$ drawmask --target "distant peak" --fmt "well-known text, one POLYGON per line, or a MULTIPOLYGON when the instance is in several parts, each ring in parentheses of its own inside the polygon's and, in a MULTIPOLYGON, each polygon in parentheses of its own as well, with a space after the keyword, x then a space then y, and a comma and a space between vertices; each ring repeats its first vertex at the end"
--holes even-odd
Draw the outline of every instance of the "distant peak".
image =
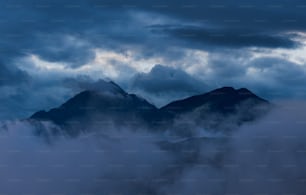
POLYGON ((115 82, 111 81, 108 81, 108 83, 120 88, 119 85, 118 86, 115 82))
POLYGON ((248 89, 246 88, 242 88, 236 89, 232 87, 228 86, 223 86, 225 87, 218 88, 212 91, 213 92, 226 92, 224 93, 229 92, 237 92, 241 94, 255 94, 253 93, 248 89))
POLYGON ((236 89, 232 87, 226 86, 224 87, 222 87, 214 90, 210 92, 208 92, 212 95, 221 95, 219 94, 228 95, 235 95, 247 97, 260 98, 248 89, 246 88, 242 88, 236 89))
POLYGON ((156 65, 155 66, 151 68, 150 73, 153 74, 161 74, 165 75, 172 74, 175 72, 180 71, 171 67, 158 64, 156 65))
POLYGON ((102 94, 119 95, 126 96, 127 94, 120 86, 115 83, 116 82, 110 81, 99 80, 97 81, 89 84, 87 83, 82 84, 82 85, 81 89, 82 87, 85 91, 89 92, 89 91, 98 93, 102 94))
POLYGON ((236 90, 232 87, 228 86, 225 86, 223 87, 215 90, 222 90, 227 91, 231 91, 236 90))
POLYGON ((236 91, 240 94, 253 94, 251 91, 246 88, 241 88, 236 91))
POLYGON ((85 90, 75 95, 76 96, 86 96, 96 94, 97 92, 93 90, 85 90))
POLYGON ((216 89, 210 92, 215 93, 228 93, 233 92, 236 90, 232 87, 227 86, 223 87, 216 89))

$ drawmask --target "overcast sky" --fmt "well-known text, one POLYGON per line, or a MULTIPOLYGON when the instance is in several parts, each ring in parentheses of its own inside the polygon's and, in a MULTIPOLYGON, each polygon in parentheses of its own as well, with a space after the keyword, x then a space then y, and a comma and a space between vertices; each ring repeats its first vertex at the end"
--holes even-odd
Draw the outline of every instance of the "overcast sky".
POLYGON ((85 82, 92 83, 100 79, 113 80, 129 92, 136 92, 145 97, 151 97, 150 101, 157 105, 161 105, 172 99, 203 92, 222 86, 246 87, 267 99, 306 99, 306 3, 302 0, 237 1, 223 0, 154 1, 90 0, 0 0, 0 119, 24 118, 39 110, 57 106, 77 92, 71 83, 85 82))

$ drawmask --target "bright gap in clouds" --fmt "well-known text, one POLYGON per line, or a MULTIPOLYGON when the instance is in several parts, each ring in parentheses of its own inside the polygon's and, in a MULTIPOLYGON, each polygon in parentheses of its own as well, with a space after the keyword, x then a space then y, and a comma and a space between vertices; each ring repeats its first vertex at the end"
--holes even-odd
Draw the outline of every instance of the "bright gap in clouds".
MULTIPOLYGON (((293 49, 283 49, 279 48, 273 49, 248 48, 232 50, 207 51, 198 49, 191 49, 172 47, 169 50, 171 54, 169 58, 169 53, 155 54, 151 56, 147 56, 143 54, 143 48, 125 48, 121 50, 111 50, 103 48, 93 48, 94 56, 92 60, 87 63, 77 67, 61 62, 49 62, 34 53, 27 56, 18 61, 18 67, 34 77, 49 80, 60 80, 68 78, 76 78, 80 76, 87 76, 93 80, 103 79, 112 80, 122 86, 125 90, 129 90, 129 86, 132 79, 137 73, 148 73, 157 64, 183 70, 192 76, 202 81, 211 89, 227 85, 238 87, 248 87, 256 92, 259 92, 264 89, 270 93, 274 90, 273 94, 287 86, 292 85, 289 80, 293 74, 298 74, 295 78, 299 84, 295 84, 292 93, 300 90, 300 84, 305 81, 302 78, 306 72, 305 64, 306 64, 306 34, 304 33, 295 32, 294 39, 298 39, 300 46, 293 49)), ((267 98, 272 97, 269 94, 267 98)))
POLYGON ((93 60, 88 63, 76 68, 73 68, 68 65, 64 63, 58 62, 50 62, 46 61, 38 56, 39 55, 31 54, 21 60, 23 61, 19 63, 19 68, 27 72, 32 75, 53 74, 68 76, 87 75, 93 78, 97 79, 106 77, 111 79, 115 79, 121 76, 125 72, 121 72, 120 68, 128 67, 135 72, 149 72, 152 67, 156 64, 161 64, 164 62, 162 58, 154 58, 135 60, 133 51, 128 51, 124 53, 117 53, 117 52, 99 49, 96 49, 95 52, 96 56, 93 60), (21 63, 25 61, 27 63, 21 63))
POLYGON ((278 58, 287 61, 294 63, 294 64, 304 66, 306 63, 306 33, 302 32, 291 32, 287 34, 293 34, 297 35, 292 39, 295 41, 299 43, 299 47, 298 47, 294 49, 293 48, 287 49, 282 48, 270 49, 260 49, 256 48, 254 49, 250 49, 253 54, 252 60, 264 57, 278 58))
POLYGON ((31 54, 21 59, 17 64, 20 69, 25 71, 31 75, 40 77, 45 76, 49 77, 49 76, 53 75, 59 78, 83 75, 89 76, 93 79, 109 79, 114 80, 127 79, 138 73, 148 73, 156 64, 160 64, 176 68, 181 68, 191 75, 196 73, 200 70, 208 74, 211 69, 207 66, 209 53, 201 50, 183 49, 183 56, 178 56, 176 61, 167 59, 163 56, 149 57, 148 58, 142 57, 136 57, 141 55, 139 55, 137 50, 126 50, 122 52, 118 52, 99 48, 94 50, 96 57, 86 64, 78 67, 72 67, 67 64, 60 62, 50 62, 43 59, 39 56, 35 54, 31 54))

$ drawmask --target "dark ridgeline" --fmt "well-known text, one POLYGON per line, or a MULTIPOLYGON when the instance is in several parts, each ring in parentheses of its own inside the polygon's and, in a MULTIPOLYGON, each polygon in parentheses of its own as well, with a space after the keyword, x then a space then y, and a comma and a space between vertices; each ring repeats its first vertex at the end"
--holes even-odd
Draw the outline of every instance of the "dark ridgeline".
POLYGON ((49 111, 41 111, 37 112, 30 117, 32 119, 46 121, 51 121, 58 125, 79 126, 86 127, 88 121, 89 121, 98 125, 113 125, 112 123, 119 125, 131 125, 139 123, 144 123, 145 121, 156 120, 160 115, 157 113, 161 112, 153 105, 148 102, 144 99, 134 94, 129 94, 122 90, 119 86, 112 82, 104 82, 103 87, 98 90, 86 90, 76 95, 60 106, 49 111))
POLYGON ((159 109, 144 99, 134 94, 128 94, 116 84, 112 82, 101 82, 101 87, 97 90, 87 90, 80 93, 70 99, 62 105, 49 111, 41 111, 37 112, 30 117, 31 120, 47 121, 51 121, 59 125, 78 127, 86 128, 87 122, 89 121, 100 126, 104 124, 119 125, 137 125, 141 124, 148 127, 158 128, 170 124, 177 117, 200 109, 207 114, 214 113, 226 116, 237 113, 240 109, 239 105, 244 105, 245 115, 239 122, 247 121, 255 119, 257 111, 253 110, 260 105, 268 105, 269 102, 257 96, 247 89, 243 88, 236 90, 231 87, 223 87, 204 94, 194 96, 181 100, 174 101, 159 109))
POLYGON ((186 98, 186 99, 174 101, 161 108, 162 111, 171 112, 171 113, 180 114, 192 111, 197 108, 205 104, 209 104, 210 111, 214 112, 225 113, 223 114, 235 112, 236 106, 247 100, 252 100, 256 104, 265 103, 269 102, 257 96, 247 89, 243 88, 236 90, 231 87, 221 87, 223 88, 216 89, 210 92, 186 98))

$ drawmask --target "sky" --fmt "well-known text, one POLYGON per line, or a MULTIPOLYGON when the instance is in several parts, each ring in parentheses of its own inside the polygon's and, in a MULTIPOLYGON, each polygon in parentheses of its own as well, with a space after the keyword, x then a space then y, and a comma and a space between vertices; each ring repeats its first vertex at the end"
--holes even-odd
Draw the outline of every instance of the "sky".
POLYGON ((139 94, 158 106, 163 105, 172 100, 208 91, 223 86, 246 87, 268 100, 291 99, 306 99, 306 91, 304 87, 306 83, 306 2, 301 0, 239 1, 222 0, 212 1, 205 0, 171 1, 157 1, 81 0, 70 1, 66 0, 0 0, 0 120, 25 118, 38 110, 51 108, 59 105, 80 90, 84 83, 95 85, 100 79, 111 80, 119 84, 126 91, 139 94))
POLYGON ((89 193, 166 194, 195 194, 199 193, 218 194, 282 194, 299 194, 305 191, 306 172, 305 165, 306 67, 306 0, 162 0, 149 1, 133 0, 0 0, 0 191, 7 194, 59 194, 89 193), (237 113, 224 118, 218 115, 201 114, 202 108, 176 118, 162 131, 152 131, 140 123, 136 128, 106 123, 106 128, 94 118, 89 120, 79 136, 69 136, 69 129, 61 128, 50 122, 22 120, 41 110, 47 110, 57 107, 76 94, 86 89, 103 90, 104 81, 113 81, 129 93, 134 93, 160 108, 171 101, 206 92, 221 87, 247 88, 262 98, 279 104, 257 121, 236 126, 236 120, 245 115, 244 103, 237 113), (225 130, 235 127, 235 131, 219 131, 205 128, 216 123, 225 130))

